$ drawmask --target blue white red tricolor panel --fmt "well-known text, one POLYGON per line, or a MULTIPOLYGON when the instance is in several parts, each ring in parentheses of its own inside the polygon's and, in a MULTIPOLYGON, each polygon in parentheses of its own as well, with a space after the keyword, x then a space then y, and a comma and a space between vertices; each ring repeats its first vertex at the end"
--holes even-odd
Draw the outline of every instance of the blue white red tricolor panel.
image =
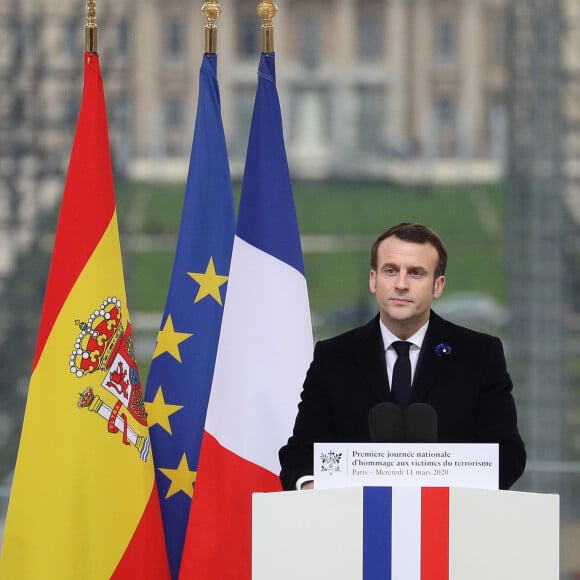
POLYGON ((510 580, 517 578, 540 580, 557 580, 559 573, 559 499, 557 495, 450 487, 353 487, 349 488, 262 494, 253 494, 253 547, 252 580, 309 578, 343 580, 510 580))

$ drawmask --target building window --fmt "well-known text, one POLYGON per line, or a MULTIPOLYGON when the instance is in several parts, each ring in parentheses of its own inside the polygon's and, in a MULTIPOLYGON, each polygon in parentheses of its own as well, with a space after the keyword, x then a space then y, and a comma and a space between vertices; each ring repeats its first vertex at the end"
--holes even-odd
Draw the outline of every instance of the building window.
POLYGON ((300 19, 298 47, 300 60, 304 67, 309 69, 313 69, 317 68, 320 62, 321 52, 321 47, 323 35, 323 18, 317 14, 310 13, 308 14, 303 14, 300 19))
POLYGON ((384 3, 372 2, 362 3, 358 17, 358 53, 359 59, 368 62, 376 62, 383 59, 385 34, 384 23, 384 3))
POLYGON ((293 88, 290 105, 290 141, 296 147, 306 151, 313 151, 317 152, 322 148, 326 147, 330 139, 331 108, 329 91, 322 87, 313 88, 300 86, 293 88))
POLYGON ((23 96, 16 93, 13 98, 10 108, 10 115, 13 122, 23 122, 26 117, 26 105, 25 100, 23 96))
POLYGON ((78 20, 71 20, 65 26, 64 37, 63 41, 64 45, 64 52, 67 57, 76 57, 83 48, 82 38, 81 34, 82 30, 77 21, 78 20))
POLYGON ((233 91, 234 97, 234 125, 233 138, 229 150, 232 156, 239 157, 245 157, 255 97, 255 86, 239 86, 233 91))
POLYGON ((436 104, 436 119, 439 130, 448 130, 455 127, 455 115, 456 117, 455 104, 453 99, 447 96, 444 96, 437 99, 436 104))
MULTIPOLYGON (((13 36, 14 40, 14 60, 17 61, 21 58, 27 47, 30 35, 30 27, 24 22, 16 22, 13 24, 14 30, 13 36)), ((9 27, 4 30, 8 31, 9 27)))
POLYGON ((172 19, 167 22, 166 31, 166 39, 165 46, 167 59, 174 62, 178 62, 183 59, 185 46, 184 24, 182 20, 176 19, 172 19))
POLYGON ((184 126, 185 116, 185 107, 183 99, 172 96, 165 98, 164 103, 165 146, 165 154, 169 157, 179 157, 186 154, 186 146, 184 126))
POLYGON ((507 27, 506 29, 505 19, 501 18, 494 14, 488 19, 487 36, 487 41, 489 60, 492 63, 503 64, 506 60, 506 41, 507 27))
POLYGON ((490 158, 501 162, 505 162, 507 155, 507 143, 508 115, 506 105, 501 95, 492 98, 488 110, 488 117, 489 149, 488 154, 490 158))
POLYGON ((122 19, 118 25, 118 34, 117 53, 120 58, 124 59, 129 56, 130 36, 130 28, 128 19, 122 19))
POLYGON ((129 125, 131 117, 131 103, 129 98, 124 93, 111 98, 111 119, 116 126, 125 127, 129 125))
POLYGON ((78 96, 68 96, 64 98, 62 106, 62 119, 63 123, 67 126, 73 126, 77 121, 79 115, 80 107, 80 101, 78 96))
POLYGON ((237 24, 237 44, 238 56, 243 59, 247 59, 256 58, 261 49, 261 27, 254 8, 253 10, 240 9, 240 12, 236 20, 237 24))
POLYGON ((169 129, 182 129, 184 122, 184 108, 183 99, 176 97, 169 97, 165 99, 165 126, 169 129))
POLYGON ((455 24, 448 19, 444 19, 439 22, 437 29, 436 42, 436 52, 437 60, 438 64, 447 65, 455 63, 457 46, 456 47, 457 40, 456 36, 457 32, 455 24))
POLYGON ((457 153, 457 143, 456 118, 457 114, 455 101, 450 96, 440 96, 435 103, 435 124, 436 146, 437 156, 443 158, 454 157, 457 153))
POLYGON ((385 136, 386 114, 386 94, 383 88, 363 86, 358 89, 358 99, 356 123, 357 133, 357 149, 367 152, 374 152, 378 153, 384 150, 386 142, 385 136))

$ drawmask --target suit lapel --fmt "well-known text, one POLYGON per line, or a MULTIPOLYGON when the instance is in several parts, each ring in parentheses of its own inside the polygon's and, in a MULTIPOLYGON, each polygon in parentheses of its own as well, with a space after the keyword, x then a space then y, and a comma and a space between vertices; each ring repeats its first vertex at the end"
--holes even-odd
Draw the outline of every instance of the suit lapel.
POLYGON ((357 352, 355 354, 365 379, 378 401, 387 401, 391 399, 390 390, 388 386, 388 382, 383 342, 379 326, 379 318, 378 315, 366 325, 360 329, 359 339, 356 345, 357 352))
POLYGON ((448 324, 444 320, 432 311, 430 317, 429 325, 421 350, 415 374, 411 396, 410 403, 423 401, 427 393, 436 382, 443 367, 443 359, 436 354, 436 346, 444 342, 450 341, 448 324))
MULTIPOLYGON (((384 349, 379 324, 379 317, 378 315, 366 325, 360 328, 359 339, 355 344, 355 355, 364 378, 378 401, 391 401, 392 397, 389 389, 384 349)), ((421 350, 420 356, 414 377, 410 403, 423 401, 428 392, 436 382, 444 366, 442 357, 437 356, 436 351, 437 345, 447 342, 452 343, 449 326, 446 321, 431 311, 429 326, 421 350)))

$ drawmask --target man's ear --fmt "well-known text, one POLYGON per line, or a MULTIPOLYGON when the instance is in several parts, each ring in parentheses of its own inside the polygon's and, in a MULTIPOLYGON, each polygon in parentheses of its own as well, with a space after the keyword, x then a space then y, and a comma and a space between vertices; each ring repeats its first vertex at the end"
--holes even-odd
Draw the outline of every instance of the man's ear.
POLYGON ((434 282, 433 289, 433 298, 436 299, 440 298, 443 292, 444 287, 445 285, 446 279, 444 275, 441 275, 436 278, 434 282))
POLYGON ((369 289, 372 295, 376 293, 376 271, 371 269, 370 271, 369 280, 369 289))

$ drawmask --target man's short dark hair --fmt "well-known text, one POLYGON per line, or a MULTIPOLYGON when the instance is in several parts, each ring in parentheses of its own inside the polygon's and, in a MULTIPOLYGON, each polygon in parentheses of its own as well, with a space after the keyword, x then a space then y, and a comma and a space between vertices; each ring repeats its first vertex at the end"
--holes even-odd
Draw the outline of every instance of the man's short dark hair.
POLYGON ((376 239, 371 248, 370 261, 371 268, 376 271, 377 269, 377 254, 378 248, 382 241, 390 237, 394 236, 403 241, 420 244, 430 244, 435 248, 438 254, 439 258, 435 274, 435 278, 445 274, 447 263, 447 250, 443 241, 432 229, 425 225, 420 223, 410 223, 402 222, 390 228, 384 232, 376 239))

